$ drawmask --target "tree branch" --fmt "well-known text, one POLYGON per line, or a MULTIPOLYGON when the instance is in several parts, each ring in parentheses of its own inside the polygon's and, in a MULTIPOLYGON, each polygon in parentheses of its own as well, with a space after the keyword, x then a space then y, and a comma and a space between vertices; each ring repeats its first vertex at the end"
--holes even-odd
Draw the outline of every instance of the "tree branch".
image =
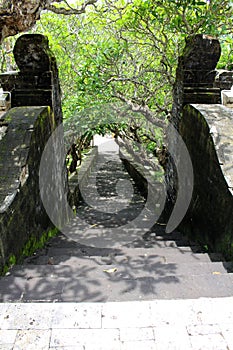
MULTIPOLYGON (((55 13, 58 14, 66 15, 79 14, 77 15, 84 13, 86 9, 87 6, 96 4, 98 0, 89 0, 85 1, 79 9, 74 8, 69 5, 67 1, 63 0, 66 4, 69 7, 67 8, 61 7, 57 7, 51 4, 47 4, 45 7, 45 9, 55 13)), ((59 2, 61 1, 57 1, 55 2, 59 2)))
POLYGON ((129 106, 131 111, 133 112, 142 114, 148 121, 160 128, 164 128, 166 125, 165 121, 161 120, 160 119, 155 117, 153 112, 147 107, 149 106, 144 106, 133 103, 131 100, 127 99, 124 95, 119 92, 114 92, 114 97, 115 97, 119 99, 123 102, 124 102, 129 106))
POLYGON ((86 10, 87 6, 96 4, 98 0, 88 0, 84 1, 80 8, 72 8, 69 4, 67 0, 23 0, 25 1, 19 0, 2 0, 0 7, 0 43, 7 37, 16 35, 17 34, 28 30, 32 28, 40 17, 41 11, 48 10, 53 12, 59 14, 69 15, 74 14, 78 15, 84 13, 86 10), (57 7, 53 4, 58 3, 62 3, 62 2, 66 4, 67 8, 63 7, 57 7))

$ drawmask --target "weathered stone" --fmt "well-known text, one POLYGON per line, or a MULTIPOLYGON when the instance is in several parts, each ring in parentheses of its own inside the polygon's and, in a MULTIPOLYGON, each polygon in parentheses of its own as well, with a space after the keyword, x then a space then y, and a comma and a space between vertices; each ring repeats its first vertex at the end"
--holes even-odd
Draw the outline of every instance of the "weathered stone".
POLYGON ((177 128, 180 120, 183 106, 189 103, 220 103, 220 89, 214 85, 215 79, 217 72, 215 69, 221 54, 221 48, 218 40, 208 36, 200 34, 186 38, 186 45, 183 52, 183 55, 179 57, 176 75, 176 80, 173 91, 173 95, 174 99, 172 113, 172 121, 177 128), (192 89, 190 94, 190 88, 192 89))
MULTIPOLYGON (((218 40, 208 36, 200 34, 189 37, 186 40, 186 45, 183 52, 183 55, 179 57, 176 73, 176 79, 173 90, 173 103, 171 117, 171 121, 179 133, 179 124, 182 117, 182 112, 183 108, 186 104, 197 103, 205 103, 212 104, 221 103, 220 89, 214 85, 214 82, 216 74, 215 68, 219 59, 221 52, 220 44, 218 40)), ((167 204, 165 210, 169 215, 176 200, 178 185, 178 181, 177 174, 172 157, 169 157, 167 171, 165 176, 167 187, 167 204)), ((177 143, 175 139, 169 147, 171 151, 176 147, 177 143)), ((200 137, 197 133, 196 138, 200 137)))
POLYGON ((198 103, 212 104, 216 104, 220 103, 220 97, 219 88, 215 88, 191 87, 184 87, 184 98, 185 104, 198 103))
MULTIPOLYGON (((39 240, 42 234, 51 227, 51 221, 47 214, 41 199, 41 186, 39 186, 39 167, 44 148, 56 126, 62 122, 62 114, 58 71, 55 58, 49 49, 47 38, 41 35, 22 35, 17 41, 14 50, 14 55, 20 71, 0 75, 0 81, 4 89, 11 92, 11 104, 13 108, 1 117, 0 150, 0 272, 11 256, 19 257, 25 244, 31 239, 39 240), (28 107, 30 106, 42 106, 44 107, 28 107), (44 106, 50 106, 50 110, 44 106)), ((63 141, 62 137, 52 146, 54 153, 54 157, 58 157, 63 141)), ((67 180, 65 163, 61 175, 65 190, 67 190, 67 180)), ((50 166, 50 174, 55 178, 60 169, 50 166)))
MULTIPOLYGON (((209 72, 215 69, 216 66, 220 57, 221 51, 220 44, 218 40, 210 36, 200 34, 186 38, 186 46, 184 50, 183 55, 180 59, 180 63, 181 63, 184 70, 199 71, 205 71, 209 72)), ((202 80, 202 78, 200 75, 199 79, 202 80)))
POLYGON ((191 236, 193 240, 197 240, 207 245, 215 251, 223 253, 227 258, 233 258, 233 172, 232 168, 233 160, 233 114, 232 110, 221 105, 204 105, 194 105, 185 107, 180 125, 180 133, 187 146, 192 162, 194 173, 194 189, 190 207, 181 227, 191 236))
POLYGON ((40 34, 26 34, 19 37, 16 42, 13 51, 15 60, 21 72, 33 72, 37 73, 50 71, 53 69, 53 65, 55 61, 55 58, 49 48, 48 43, 48 38, 40 34))
MULTIPOLYGON (((46 233, 51 226, 51 221, 46 212, 41 197, 41 191, 43 188, 40 183, 39 174, 41 159, 45 146, 55 127, 52 113, 45 107, 21 107, 12 109, 3 116, 8 124, 7 130, 0 141, 0 249, 0 273, 10 256, 20 257, 25 244, 31 239, 39 240, 42 234, 46 233)), ((59 153, 63 152, 63 142, 62 138, 52 143, 51 152, 54 152, 55 156, 59 153)), ((55 180, 60 169, 48 164, 52 178, 55 180)), ((62 176, 62 185, 67 191, 67 179, 64 165, 62 176)), ((53 187, 53 182, 46 178, 47 187, 53 187)))
POLYGON ((222 90, 230 90, 233 85, 233 71, 221 70, 217 70, 217 73, 215 81, 214 86, 221 89, 222 90))
POLYGON ((8 123, 7 131, 0 142, 0 237, 1 252, 0 267, 0 271, 11 255, 19 256, 24 245, 32 235, 38 238, 50 225, 49 219, 44 209, 40 198, 39 183, 39 167, 41 154, 48 139, 52 131, 54 125, 52 116, 45 107, 20 107, 22 108, 12 109, 4 116, 8 123))
POLYGON ((49 106, 52 108, 55 118, 55 122, 58 126, 62 121, 61 96, 58 71, 56 60, 48 45, 48 38, 40 34, 26 34, 19 37, 16 42, 14 49, 14 56, 20 71, 18 72, 0 74, 0 83, 5 91, 11 92, 11 107, 26 106, 49 106))

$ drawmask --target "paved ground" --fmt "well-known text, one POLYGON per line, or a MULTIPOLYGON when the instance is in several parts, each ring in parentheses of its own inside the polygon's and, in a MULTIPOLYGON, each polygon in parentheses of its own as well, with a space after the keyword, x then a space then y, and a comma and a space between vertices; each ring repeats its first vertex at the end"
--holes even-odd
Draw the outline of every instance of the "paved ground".
POLYGON ((171 349, 182 350, 233 350, 233 297, 210 299, 206 298, 183 300, 166 300, 107 303, 38 303, 0 304, 0 350, 30 350, 50 349, 101 350, 167 350, 171 349))

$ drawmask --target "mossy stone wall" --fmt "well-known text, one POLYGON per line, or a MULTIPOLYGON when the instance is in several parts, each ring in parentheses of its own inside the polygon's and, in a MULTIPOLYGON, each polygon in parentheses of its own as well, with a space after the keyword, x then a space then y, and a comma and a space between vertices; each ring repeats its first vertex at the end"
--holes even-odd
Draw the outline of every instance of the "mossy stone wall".
POLYGON ((51 134, 54 127, 54 122, 53 115, 48 107, 20 107, 12 109, 5 114, 4 121, 7 126, 7 130, 0 141, 0 270, 1 272, 12 256, 19 257, 26 243, 33 237, 39 240, 41 235, 52 226, 45 211, 40 197, 39 180, 39 169, 41 156, 47 141, 51 134))
POLYGON ((233 137, 233 110, 218 104, 214 105, 188 105, 184 108, 182 119, 180 125, 180 133, 187 146, 192 162, 194 173, 194 188, 191 205, 185 218, 181 226, 192 238, 197 239, 211 249, 215 251, 223 253, 227 258, 233 258, 233 137))

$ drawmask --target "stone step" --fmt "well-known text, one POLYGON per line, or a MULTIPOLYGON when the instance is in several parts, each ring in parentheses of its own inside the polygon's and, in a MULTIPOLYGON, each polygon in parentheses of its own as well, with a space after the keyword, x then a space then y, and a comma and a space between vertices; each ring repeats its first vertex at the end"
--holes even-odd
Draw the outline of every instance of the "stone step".
POLYGON ((52 265, 51 263, 46 265, 17 265, 12 268, 8 275, 18 277, 22 277, 28 280, 39 277, 48 277, 59 278, 68 276, 74 278, 78 277, 93 278, 101 278, 105 277, 113 279, 118 278, 139 278, 147 276, 155 277, 164 276, 186 275, 225 274, 229 271, 232 271, 233 263, 213 262, 204 262, 206 263, 199 262, 190 264, 188 263, 166 263, 147 261, 144 264, 140 262, 133 264, 128 264, 124 262, 112 264, 106 264, 103 259, 102 263, 93 259, 86 259, 88 258, 76 262, 76 264, 68 265, 61 264, 59 265, 52 265))
MULTIPOLYGON (((163 247, 186 246, 190 246, 190 242, 186 240, 167 240, 160 238, 162 239, 152 239, 148 240, 138 239, 124 245, 123 247, 132 248, 138 247, 142 247, 146 248, 158 245, 158 246, 163 247)), ((65 248, 82 249, 86 249, 93 250, 94 248, 83 245, 76 242, 72 240, 60 239, 56 238, 46 244, 47 249, 51 247, 56 248, 65 248)), ((110 251, 113 249, 109 248, 104 251, 110 251)), ((104 252, 103 248, 95 248, 96 249, 102 249, 104 252)))
POLYGON ((163 240, 147 240, 147 241, 139 239, 124 245, 123 247, 132 248, 144 248, 146 249, 155 247, 162 248, 174 247, 184 249, 184 248, 191 251, 199 252, 203 252, 203 250, 199 245, 195 244, 191 245, 186 242, 187 241, 163 240))
MULTIPOLYGON (((91 249, 87 247, 85 248, 54 248, 52 247, 47 250, 47 255, 52 256, 66 255, 73 256, 92 256, 96 255, 98 256, 103 254, 104 256, 108 255, 113 256, 119 256, 126 255, 132 257, 142 255, 146 256, 153 255, 160 255, 164 256, 169 255, 178 255, 178 256, 186 254, 189 256, 195 254, 191 247, 187 246, 183 247, 184 246, 178 246, 173 242, 167 244, 165 242, 158 243, 148 247, 123 247, 120 249, 115 249, 104 251, 106 250, 101 250, 97 248, 91 249)), ((200 254, 205 255, 204 253, 198 253, 200 254)))
POLYGON ((164 233, 157 234, 153 236, 153 232, 152 235, 148 236, 145 235, 144 241, 154 241, 167 240, 182 241, 187 243, 188 244, 193 241, 191 241, 186 238, 182 236, 182 234, 178 233, 172 233, 168 234, 164 233))
MULTIPOLYGON (((161 245, 167 246, 171 245, 180 246, 197 246, 197 244, 183 237, 182 236, 181 234, 177 234, 174 236, 171 234, 167 235, 151 236, 147 236, 144 240, 143 238, 139 238, 131 241, 131 242, 124 244, 124 247, 147 247, 151 245, 161 245)), ((46 247, 63 248, 87 248, 87 246, 83 244, 81 244, 60 234, 58 236, 51 239, 46 245, 46 247)), ((89 249, 94 249, 90 247, 89 249)), ((107 249, 111 250, 111 248, 107 249)))
POLYGON ((151 243, 146 246, 140 244, 141 242, 137 245, 137 244, 130 246, 127 245, 120 248, 112 249, 97 248, 85 246, 81 247, 73 247, 69 248, 57 247, 49 247, 47 250, 48 255, 58 255, 62 253, 69 255, 98 255, 102 254, 104 255, 111 254, 120 255, 128 253, 131 254, 134 252, 139 253, 156 253, 157 251, 160 253, 162 249, 165 253, 179 250, 183 252, 190 252, 191 250, 190 246, 177 246, 175 241, 161 241, 159 242, 155 242, 151 243))
POLYGON ((100 263, 105 260, 107 263, 105 264, 111 264, 125 262, 123 261, 132 263, 140 261, 144 263, 147 261, 151 261, 165 263, 178 263, 185 262, 189 263, 200 262, 210 262, 211 260, 207 253, 194 253, 190 251, 184 247, 184 249, 167 247, 169 248, 132 248, 117 250, 112 250, 112 252, 103 256, 101 253, 95 256, 86 250, 81 251, 76 249, 75 250, 66 248, 51 248, 46 254, 36 255, 27 259, 26 260, 27 264, 37 264, 41 265, 50 263, 55 265, 58 264, 70 264, 75 263, 86 258, 94 259, 100 263))
POLYGON ((191 243, 192 244, 193 242, 178 231, 174 231, 170 233, 166 233, 165 228, 166 230, 166 225, 158 225, 157 223, 157 225, 144 235, 143 238, 145 240, 168 240, 183 241, 187 243, 191 243))
POLYGON ((155 276, 145 276, 137 278, 125 278, 121 277, 117 278, 84 278, 83 276, 75 278, 71 275, 63 278, 45 277, 38 277, 27 279, 20 277, 10 276, 6 277, 1 281, 0 290, 0 302, 36 302, 40 301, 47 302, 95 302, 141 300, 166 299, 188 299, 204 297, 228 297, 233 295, 233 274, 207 274, 205 275, 179 275, 171 276, 167 275, 155 276))
MULTIPOLYGON (((158 225, 158 224, 148 232, 143 235, 143 238, 139 233, 140 238, 138 238, 134 240, 133 237, 131 242, 126 245, 129 246, 131 245, 134 246, 134 241, 139 242, 137 241, 146 242, 151 242, 151 243, 159 241, 173 241, 177 242, 177 245, 181 245, 185 246, 190 245, 196 245, 196 243, 188 239, 183 235, 179 232, 175 231, 169 234, 165 232, 166 225, 158 225)), ((84 247, 85 245, 78 242, 80 241, 76 240, 73 240, 65 235, 61 233, 59 233, 56 237, 52 238, 46 245, 47 246, 60 247, 84 247)))
POLYGON ((193 242, 192 243, 185 240, 163 240, 165 239, 148 240, 138 239, 134 241, 123 245, 123 247, 132 248, 144 248, 146 249, 156 247, 164 248, 167 247, 174 247, 184 249, 191 251, 195 253, 204 253, 207 251, 199 245, 197 243, 193 242))
MULTIPOLYGON (((189 252, 193 254, 194 253, 198 253, 205 257, 203 253, 207 252, 194 242, 191 242, 186 239, 168 240, 154 238, 149 240, 137 239, 120 247, 116 248, 100 248, 87 246, 76 242, 62 235, 52 239, 47 245, 46 249, 44 253, 46 255, 56 256, 59 255, 68 255, 81 256, 85 255, 90 256, 106 256, 114 254, 119 255, 126 254, 127 251, 134 254, 143 253, 143 251, 138 249, 146 249, 145 253, 151 253, 160 255, 160 254, 165 247, 164 254, 180 251, 181 254, 189 252), (62 251, 59 249, 65 249, 66 249, 62 251)), ((209 253, 209 257, 211 261, 220 261, 224 260, 221 254, 209 253)), ((32 258, 35 260, 35 257, 32 258)), ((159 238, 162 236, 158 236, 159 238)))

